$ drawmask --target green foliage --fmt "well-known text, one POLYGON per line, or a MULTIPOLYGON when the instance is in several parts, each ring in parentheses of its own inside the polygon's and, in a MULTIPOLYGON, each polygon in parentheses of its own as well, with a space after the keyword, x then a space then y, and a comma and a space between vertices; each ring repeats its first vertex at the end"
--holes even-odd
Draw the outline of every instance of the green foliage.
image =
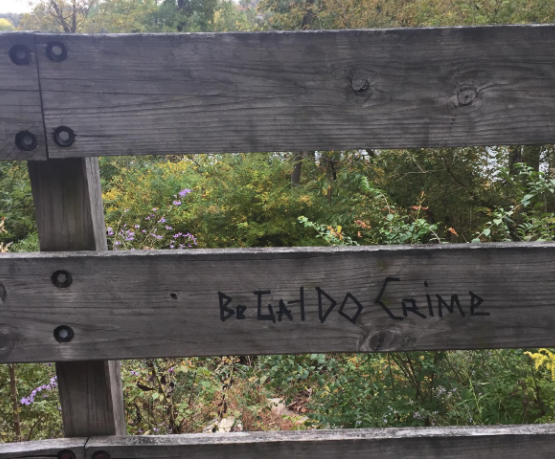
POLYGON ((314 229, 317 233, 316 238, 323 238, 329 245, 334 246, 343 246, 356 245, 358 244, 349 237, 345 237, 342 233, 342 227, 339 225, 336 229, 331 226, 327 226, 310 222, 307 217, 302 216, 298 218, 299 222, 306 228, 310 228, 314 229))
POLYGON ((509 190, 512 197, 510 205, 506 208, 498 207, 486 212, 490 218, 473 242, 486 241, 501 241, 505 242, 518 241, 551 241, 555 239, 555 180, 544 172, 537 171, 530 167, 523 164, 516 164, 513 172, 506 169, 501 170, 498 181, 494 186, 498 188, 505 188, 509 190))
POLYGON ((320 427, 367 427, 448 425, 533 423, 553 416, 555 397, 555 385, 546 385, 520 350, 511 351, 431 352, 376 355, 331 355, 275 356, 264 358, 270 386, 292 400, 302 392, 311 394, 307 401, 308 415, 311 424, 320 427))
POLYGON ((27 166, 25 162, 0 162, 0 218, 5 219, 5 233, 0 233, 0 243, 16 242, 23 239, 35 229, 34 209, 30 183, 28 177, 27 166))
POLYGON ((299 29, 305 24, 304 28, 321 29, 345 29, 401 27, 473 25, 524 23, 551 23, 555 21, 555 4, 548 0, 528 0, 524 2, 516 0, 459 0, 455 2, 446 0, 344 0, 340 1, 332 0, 261 0, 258 10, 264 17, 264 26, 269 29, 299 29), (307 16, 310 16, 308 28, 306 24, 307 16))
MULTIPOLYGON (((189 156, 173 162, 146 159, 142 162, 119 168, 117 174, 111 176, 105 187, 106 221, 116 231, 124 225, 130 228, 149 217, 153 213, 152 208, 158 208, 157 215, 163 216, 176 233, 193 233, 202 247, 225 247, 314 245, 312 240, 297 223, 297 217, 308 212, 311 207, 310 197, 303 195, 300 190, 292 190, 289 184, 290 167, 279 155, 271 154, 247 155, 209 155, 189 156), (192 190, 178 207, 172 204, 184 188, 192 190)), ((101 170, 113 171, 111 160, 105 159, 101 170)))
POLYGON ((13 425, 15 417, 11 389, 9 370, 9 365, 0 365, 0 442, 11 442, 19 440, 33 440, 51 438, 63 436, 62 429, 62 423, 59 408, 59 400, 54 368, 53 364, 14 364, 17 384, 16 404, 21 426, 21 439, 16 437, 13 425))
POLYGON ((14 25, 13 24, 9 19, 0 17, 0 32, 5 32, 14 31, 15 29, 14 25))
POLYGON ((233 417, 236 423, 250 430, 258 430, 261 426, 256 418, 268 407, 267 393, 259 386, 257 376, 252 365, 248 365, 248 359, 222 357, 224 358, 195 358, 178 360, 164 359, 127 362, 124 366, 124 389, 129 430, 133 434, 153 434, 193 432, 201 431, 215 420, 233 417))
POLYGON ((247 30, 253 24, 252 19, 231 0, 93 0, 80 0, 73 2, 66 0, 38 0, 32 13, 23 15, 20 28, 30 30, 38 30, 50 32, 121 33, 170 32, 201 32, 247 30))

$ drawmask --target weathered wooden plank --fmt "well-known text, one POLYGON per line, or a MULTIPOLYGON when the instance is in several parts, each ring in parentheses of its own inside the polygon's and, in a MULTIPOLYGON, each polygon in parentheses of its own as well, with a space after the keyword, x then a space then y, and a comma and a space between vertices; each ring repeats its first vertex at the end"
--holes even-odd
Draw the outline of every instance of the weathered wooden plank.
POLYGON ((33 34, 25 33, 1 33, 0 39, 0 160, 46 160, 46 145, 39 86, 39 82, 33 34), (17 142, 22 148, 18 147, 17 142))
POLYGON ((111 459, 150 459, 154 458, 175 459, 193 458, 198 459, 287 459, 292 458, 315 459, 357 459, 364 457, 387 459, 518 459, 525 457, 531 459, 552 459, 555 446, 555 427, 551 425, 525 426, 467 427, 399 428, 346 430, 232 433, 224 434, 198 434, 163 436, 144 436, 101 438, 91 438, 86 447, 86 458, 91 459, 98 450, 108 453, 111 459))
POLYGON ((0 280, 6 291, 0 313, 0 362, 59 361, 159 357, 320 352, 359 352, 555 346, 555 243, 495 244, 290 249, 194 250, 180 253, 168 251, 38 254, 7 254, 0 256, 0 280), (61 325, 70 327, 74 334, 72 341, 59 343, 52 332, 61 325), (62 271, 70 274, 73 282, 66 288, 54 286, 53 274, 62 271))
POLYGON ((508 144, 555 143, 555 25, 388 30, 156 35, 117 35, 75 36, 37 35, 47 133, 51 135, 60 126, 70 127, 77 136, 73 145, 64 147, 52 143, 49 153, 53 157, 224 152, 293 151, 325 149, 431 147, 508 144), (44 51, 55 42, 62 43, 68 54, 63 62, 51 62, 44 51))
MULTIPOLYGON (((107 250, 98 164, 98 158, 76 158, 74 159, 51 160, 44 162, 29 162, 29 169, 35 206, 41 251, 78 250, 107 250)), ((72 437, 98 435, 125 434, 126 430, 123 408, 123 396, 120 367, 119 362, 94 360, 83 362, 57 362, 56 366, 65 436, 72 437)))
POLYGON ((88 438, 76 438, 66 439, 55 439, 47 440, 12 443, 0 443, 0 459, 54 459, 72 459, 71 456, 64 456, 59 453, 66 451, 73 452, 75 459, 85 459, 85 445, 88 438))

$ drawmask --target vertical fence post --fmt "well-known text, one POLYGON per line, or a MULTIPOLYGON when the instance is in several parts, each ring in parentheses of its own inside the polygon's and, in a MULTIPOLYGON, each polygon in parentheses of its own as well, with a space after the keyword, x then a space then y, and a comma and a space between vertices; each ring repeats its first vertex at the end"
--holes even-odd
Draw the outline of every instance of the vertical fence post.
MULTIPOLYGON (((41 251, 88 250, 107 251, 98 162, 98 158, 77 158, 28 163, 34 201, 41 251)), ((126 430, 124 413, 120 363, 115 361, 89 361, 85 362, 60 362, 56 364, 65 437, 73 437, 103 435, 124 435, 126 430)))

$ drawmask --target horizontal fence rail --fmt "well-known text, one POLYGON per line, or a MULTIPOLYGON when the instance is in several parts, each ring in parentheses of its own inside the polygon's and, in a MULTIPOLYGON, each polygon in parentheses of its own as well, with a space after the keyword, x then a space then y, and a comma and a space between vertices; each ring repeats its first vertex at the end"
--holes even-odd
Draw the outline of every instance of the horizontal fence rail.
POLYGON ((489 459, 493 458, 514 459, 552 459, 555 446, 555 425, 536 425, 531 426, 402 428, 312 431, 231 433, 223 434, 194 434, 163 436, 95 437, 87 439, 59 440, 0 445, 0 459, 30 458, 65 458, 60 452, 71 451, 77 459, 150 459, 154 458, 175 459, 193 458, 198 459, 257 459, 261 458, 274 459, 304 458, 309 459, 358 459, 362 457, 378 457, 384 459, 489 459))
POLYGON ((509 244, 335 248, 218 250, 79 253, 3 254, 0 258, 0 362, 56 361, 253 354, 331 352, 366 352, 555 346, 555 242, 509 244))
POLYGON ((88 438, 64 438, 62 439, 53 439, 38 441, 34 441, 0 444, 0 459, 85 459, 85 446, 88 438))
POLYGON ((517 26, 414 29, 205 34, 115 35, 84 35, 10 34, 0 40, 2 50, 0 97, 0 159, 45 159, 44 122, 50 158, 120 155, 277 151, 458 146, 555 143, 555 25, 527 25, 517 26), (33 132, 39 142, 33 151, 16 150, 15 135, 22 130, 33 132), (10 57, 23 47, 30 51, 29 62, 14 63, 10 57))

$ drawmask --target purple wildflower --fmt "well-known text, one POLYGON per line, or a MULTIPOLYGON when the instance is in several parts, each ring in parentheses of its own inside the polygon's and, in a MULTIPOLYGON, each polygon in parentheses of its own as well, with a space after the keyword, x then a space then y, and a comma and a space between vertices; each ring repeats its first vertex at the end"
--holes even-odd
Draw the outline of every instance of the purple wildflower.
POLYGON ((108 236, 113 236, 114 234, 113 230, 110 226, 109 228, 108 226, 107 231, 108 236))
POLYGON ((159 209, 157 208, 152 208, 152 211, 155 212, 159 209))
MULTIPOLYGON (((28 397, 24 397, 19 401, 23 405, 31 405, 34 401, 39 392, 45 391, 49 391, 57 386, 57 380, 56 382, 57 377, 56 376, 50 379, 50 384, 46 385, 41 385, 34 389, 28 397)), ((46 397, 46 395, 43 396, 46 397)))
POLYGON ((146 230, 143 229, 141 232, 144 234, 146 234, 146 230))
POLYGON ((193 191, 190 189, 184 189, 182 190, 178 193, 180 197, 184 197, 191 192, 193 191))
POLYGON ((165 223, 166 221, 166 220, 163 216, 159 221, 159 223, 165 223))
POLYGON ((165 226, 166 230, 172 230, 173 228, 171 226, 167 225, 165 226))
POLYGON ((114 244, 115 245, 117 246, 121 244, 121 242, 119 241, 115 241, 114 244))
POLYGON ((171 367, 168 371, 169 373, 174 374, 175 372, 173 367, 171 367))
POLYGON ((173 203, 175 206, 179 206, 181 205, 181 201, 174 200, 173 203))
POLYGON ((137 223, 134 227, 136 228, 134 229, 139 229, 140 227, 139 223, 138 225, 137 223))

